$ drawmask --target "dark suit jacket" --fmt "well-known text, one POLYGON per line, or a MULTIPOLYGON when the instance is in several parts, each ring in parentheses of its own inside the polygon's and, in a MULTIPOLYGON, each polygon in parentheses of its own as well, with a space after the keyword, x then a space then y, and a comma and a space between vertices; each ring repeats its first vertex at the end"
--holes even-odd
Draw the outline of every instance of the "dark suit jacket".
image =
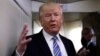
POLYGON ((87 48, 88 50, 89 48, 90 52, 88 56, 96 56, 96 45, 95 45, 92 43, 90 43, 87 48))
MULTIPOLYGON (((42 33, 42 30, 40 33, 29 36, 28 35, 28 39, 30 36, 32 39, 32 40, 29 44, 28 42, 27 48, 25 52, 24 56, 52 56, 52 54, 45 39, 42 33)), ((73 45, 71 41, 68 39, 60 35, 60 37, 65 47, 66 51, 68 54, 68 56, 76 56, 76 53, 73 45)))

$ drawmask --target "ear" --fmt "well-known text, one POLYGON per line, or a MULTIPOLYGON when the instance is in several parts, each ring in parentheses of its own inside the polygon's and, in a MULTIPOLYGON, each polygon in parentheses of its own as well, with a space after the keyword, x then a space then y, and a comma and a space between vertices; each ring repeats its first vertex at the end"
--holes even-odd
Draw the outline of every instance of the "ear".
POLYGON ((39 21, 41 25, 42 26, 43 26, 43 22, 41 17, 39 17, 39 21))
POLYGON ((61 18, 61 22, 63 25, 64 18, 62 14, 61 18))

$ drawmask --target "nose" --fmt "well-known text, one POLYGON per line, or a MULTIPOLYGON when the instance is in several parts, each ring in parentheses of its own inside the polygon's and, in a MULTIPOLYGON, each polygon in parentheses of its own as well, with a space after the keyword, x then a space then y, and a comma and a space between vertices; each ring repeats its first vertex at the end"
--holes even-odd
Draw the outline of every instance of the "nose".
POLYGON ((55 17, 52 13, 51 17, 51 21, 55 21, 55 17))

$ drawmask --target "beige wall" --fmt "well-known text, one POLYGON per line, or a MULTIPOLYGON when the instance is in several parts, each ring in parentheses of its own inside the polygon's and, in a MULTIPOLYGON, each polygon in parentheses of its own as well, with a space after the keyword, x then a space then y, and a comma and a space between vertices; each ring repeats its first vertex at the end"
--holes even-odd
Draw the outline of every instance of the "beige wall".
MULTIPOLYGON (((18 38, 19 35, 21 31, 24 24, 24 23, 28 23, 29 27, 29 31, 30 30, 28 34, 29 34, 33 33, 31 31, 31 12, 30 8, 31 10, 31 6, 30 5, 29 11, 30 9, 30 16, 27 16, 13 1, 14 0, 0 0, 0 56, 10 56, 16 45, 18 38)), ((31 1, 29 0, 30 4, 31 5, 31 1)))

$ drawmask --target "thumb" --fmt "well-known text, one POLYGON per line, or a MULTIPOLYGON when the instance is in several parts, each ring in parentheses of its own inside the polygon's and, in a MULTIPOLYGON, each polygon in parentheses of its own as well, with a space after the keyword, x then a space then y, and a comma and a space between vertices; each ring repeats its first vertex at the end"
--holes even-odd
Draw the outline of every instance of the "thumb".
POLYGON ((31 38, 27 39, 26 38, 23 42, 23 44, 27 44, 28 43, 33 39, 31 38))

